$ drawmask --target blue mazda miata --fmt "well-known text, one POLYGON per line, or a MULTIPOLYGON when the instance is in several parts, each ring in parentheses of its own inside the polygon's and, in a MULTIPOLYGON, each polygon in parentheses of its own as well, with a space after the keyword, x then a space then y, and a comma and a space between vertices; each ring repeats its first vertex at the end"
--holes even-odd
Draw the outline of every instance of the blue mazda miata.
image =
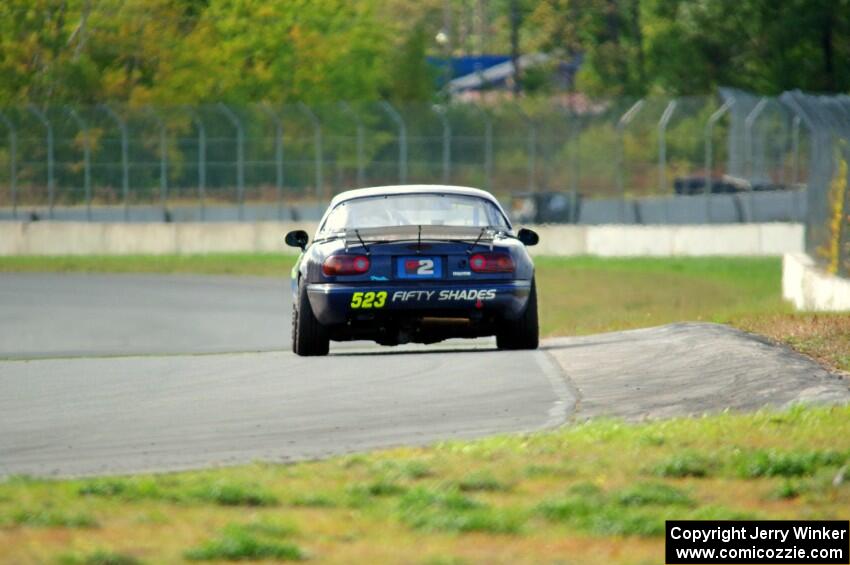
POLYGON ((538 235, 528 228, 515 231, 499 202, 488 192, 465 187, 418 185, 368 188, 343 192, 334 198, 322 218, 312 243, 303 229, 287 233, 286 244, 302 249, 292 273, 292 348, 299 356, 327 355, 330 341, 371 340, 386 346, 410 342, 431 343, 454 337, 470 338, 494 335, 499 349, 535 349, 538 345, 538 319, 534 267, 526 247, 538 243, 538 235))

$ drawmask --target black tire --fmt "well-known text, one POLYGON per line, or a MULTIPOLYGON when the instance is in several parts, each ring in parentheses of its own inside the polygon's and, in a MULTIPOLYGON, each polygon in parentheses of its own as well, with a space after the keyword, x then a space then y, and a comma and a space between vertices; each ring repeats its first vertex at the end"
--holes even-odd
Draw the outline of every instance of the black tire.
POLYGON ((537 301, 536 284, 533 278, 531 288, 525 311, 517 320, 505 320, 496 337, 497 347, 501 350, 530 350, 537 349, 539 344, 539 331, 537 301))
POLYGON ((298 306, 293 305, 292 336, 292 342, 293 352, 300 356, 323 356, 329 353, 329 338, 326 328, 321 325, 313 313, 308 299, 305 285, 299 284, 298 306))

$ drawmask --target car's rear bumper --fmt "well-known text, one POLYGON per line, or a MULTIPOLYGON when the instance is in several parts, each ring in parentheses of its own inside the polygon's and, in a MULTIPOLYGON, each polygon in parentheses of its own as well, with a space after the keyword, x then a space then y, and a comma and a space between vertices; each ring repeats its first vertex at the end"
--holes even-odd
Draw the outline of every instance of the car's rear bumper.
POLYGON ((477 311, 489 314, 495 313, 506 319, 516 319, 523 313, 531 290, 531 280, 481 282, 458 284, 447 283, 366 285, 336 284, 311 284, 307 286, 307 293, 313 312, 320 322, 325 325, 341 324, 353 318, 371 314, 375 315, 394 312, 426 316, 434 314, 464 316, 477 311), (374 293, 370 297, 365 293, 374 293))

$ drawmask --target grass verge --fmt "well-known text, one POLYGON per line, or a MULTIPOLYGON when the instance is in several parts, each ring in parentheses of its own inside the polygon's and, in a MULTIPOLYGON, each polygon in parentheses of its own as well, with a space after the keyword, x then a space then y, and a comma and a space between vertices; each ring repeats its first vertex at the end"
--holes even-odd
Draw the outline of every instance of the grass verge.
POLYGON ((123 478, 50 481, 16 476, 0 484, 0 563, 149 563, 191 561, 291 560, 328 563, 370 562, 393 563, 541 563, 568 557, 572 562, 657 563, 663 553, 664 519, 791 518, 846 519, 850 501, 850 483, 845 478, 850 460, 850 407, 796 408, 785 411, 719 415, 637 424, 601 420, 551 432, 444 443, 428 448, 405 448, 288 465, 260 464, 224 469, 123 478), (217 497, 197 496, 201 485, 242 485, 241 489, 264 494, 265 505, 221 503, 217 497), (33 515, 49 515, 62 508, 60 519, 17 520, 23 508, 33 515), (84 525, 63 517, 87 517, 84 525))

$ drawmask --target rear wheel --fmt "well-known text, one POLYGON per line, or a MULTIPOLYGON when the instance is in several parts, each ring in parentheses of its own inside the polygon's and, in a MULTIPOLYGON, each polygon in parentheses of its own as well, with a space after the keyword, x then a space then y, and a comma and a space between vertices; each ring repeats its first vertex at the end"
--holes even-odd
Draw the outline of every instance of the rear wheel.
POLYGON ((536 286, 534 279, 532 279, 531 289, 525 310, 518 320, 509 320, 502 322, 502 326, 496 336, 497 347, 502 350, 522 350, 537 349, 539 342, 539 333, 536 286))
POLYGON ((299 284, 298 305, 293 307, 292 334, 292 342, 293 352, 301 356, 320 356, 327 355, 329 351, 329 337, 326 328, 322 326, 313 313, 307 294, 306 284, 299 284))

